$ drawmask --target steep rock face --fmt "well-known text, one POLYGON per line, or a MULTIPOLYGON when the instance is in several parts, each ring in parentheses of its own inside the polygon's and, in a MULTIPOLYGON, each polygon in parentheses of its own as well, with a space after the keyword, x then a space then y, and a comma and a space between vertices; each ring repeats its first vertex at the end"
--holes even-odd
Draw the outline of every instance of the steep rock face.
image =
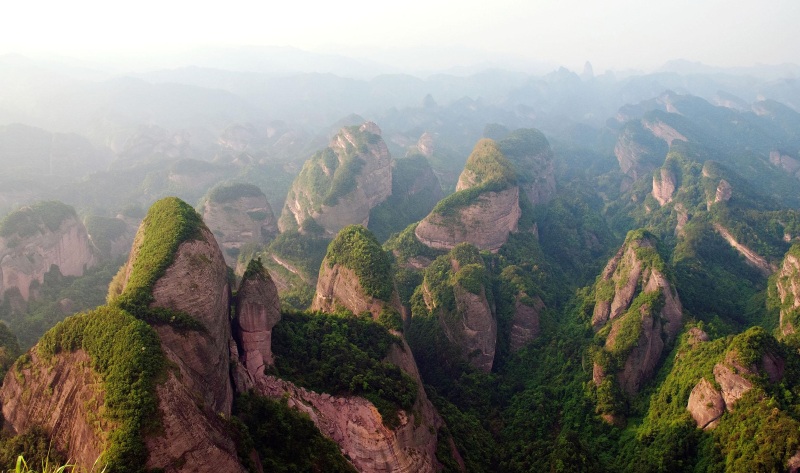
POLYGON ((491 371, 494 359, 497 336, 497 322, 493 315, 486 296, 485 289, 482 288, 480 294, 471 293, 459 285, 455 285, 454 290, 457 313, 462 317, 456 325, 445 324, 446 332, 451 340, 456 341, 461 346, 465 357, 469 359, 471 365, 485 372, 491 371))
POLYGON ((538 336, 540 331, 540 315, 545 306, 543 301, 538 296, 532 299, 523 293, 518 295, 515 304, 515 311, 513 316, 510 337, 510 347, 512 352, 516 352, 538 336))
POLYGON ((366 225, 369 219, 370 210, 391 195, 392 174, 391 157, 381 135, 381 131, 376 124, 368 122, 358 127, 345 127, 331 141, 328 148, 314 155, 306 164, 290 190, 278 225, 282 232, 296 227, 303 231, 309 225, 306 221, 311 219, 332 236, 345 226, 354 223, 366 225))
MULTIPOLYGON (((619 367, 615 374, 616 380, 623 392, 632 397, 638 392, 643 384, 653 376, 656 366, 660 363, 665 346, 673 341, 680 330, 682 322, 682 308, 678 296, 664 272, 664 265, 656 249, 655 237, 643 231, 630 232, 623 246, 605 268, 595 288, 596 301, 591 324, 603 340, 603 351, 616 361, 611 365, 619 367)), ((610 366, 596 366, 594 383, 599 386, 609 373, 610 366)))
POLYGON ((662 164, 669 148, 666 143, 655 136, 638 121, 634 121, 627 124, 619 136, 614 151, 622 172, 627 175, 635 181, 644 176, 648 175, 658 166, 662 164))
POLYGON ((653 187, 652 196, 658 201, 661 206, 663 206, 670 202, 676 190, 676 178, 673 172, 669 169, 661 168, 659 172, 653 177, 653 187))
POLYGON ((91 362, 89 357, 82 349, 72 353, 61 354, 53 361, 48 362, 40 358, 35 349, 28 353, 30 361, 12 368, 6 377, 0 390, 0 398, 3 402, 2 411, 5 429, 17 433, 22 433, 34 426, 41 426, 49 431, 53 445, 66 449, 64 453, 77 464, 91 466, 106 448, 106 432, 113 428, 97 414, 97 410, 104 405, 104 396, 99 375, 90 368, 91 362))
POLYGON ((763 257, 744 245, 739 243, 733 235, 724 227, 718 223, 714 223, 713 227, 717 233, 721 236, 737 251, 744 257, 747 263, 759 270, 764 276, 768 276, 772 273, 777 270, 776 266, 772 264, 763 257))
POLYGON ((697 424, 698 428, 705 429, 710 429, 716 426, 718 419, 725 413, 725 402, 720 392, 715 389, 711 383, 704 379, 702 379, 692 390, 689 397, 687 408, 697 424))
POLYGON ((8 289, 17 288, 26 302, 30 296, 31 282, 43 283, 44 274, 50 271, 52 265, 57 266, 63 276, 81 276, 86 269, 93 266, 96 261, 86 229, 77 216, 72 208, 58 202, 43 202, 18 210, 6 217, 0 229, 0 298, 8 289))
POLYGON ((157 386, 156 390, 162 426, 159 434, 146 439, 146 444, 149 454, 146 466, 149 469, 162 469, 166 472, 201 472, 206 473, 223 472, 245 472, 238 459, 235 445, 228 433, 229 428, 219 416, 197 408, 197 392, 187 386, 184 381, 190 374, 182 365, 178 374, 170 372, 165 382, 157 386))
POLYGON ((336 442, 358 471, 365 472, 434 472, 441 469, 435 456, 436 444, 436 430, 441 423, 428 401, 407 415, 401 414, 400 426, 393 430, 383 425, 382 419, 376 408, 368 400, 358 397, 343 397, 316 393, 271 376, 267 376, 257 381, 256 389, 260 394, 273 398, 288 397, 289 406, 306 413, 322 433, 336 442))
POLYGON ((483 139, 476 144, 459 178, 456 192, 438 203, 427 217, 418 224, 415 230, 415 234, 418 240, 431 248, 444 249, 451 249, 460 243, 467 242, 480 248, 495 251, 506 242, 509 233, 517 231, 521 210, 519 204, 519 188, 513 165, 502 153, 498 144, 489 139, 483 139))
POLYGON ((642 125, 655 136, 665 141, 670 147, 674 140, 688 141, 686 137, 672 127, 660 120, 644 120, 642 125))
POLYGON ((472 205, 456 210, 455 215, 443 215, 436 213, 431 213, 416 226, 415 234, 419 241, 432 248, 450 250, 460 243, 466 242, 485 250, 496 251, 507 241, 509 234, 517 231, 521 211, 519 205, 519 188, 515 186, 498 192, 487 192, 479 196, 472 205))
POLYGON ((217 241, 222 248, 226 263, 230 266, 235 266, 239 250, 246 243, 265 243, 269 238, 277 233, 277 223, 266 197, 257 186, 246 184, 225 184, 212 189, 204 203, 202 211, 203 219, 206 224, 213 233, 217 241))
POLYGON ((253 261, 250 266, 257 266, 252 270, 248 270, 241 282, 236 297, 236 315, 233 328, 234 336, 242 353, 240 359, 252 377, 257 378, 263 376, 265 366, 270 366, 273 362, 271 347, 271 339, 272 329, 281 318, 280 305, 277 289, 269 275, 259 261, 253 261))
POLYGON ((769 155, 769 162, 773 165, 781 169, 787 173, 799 179, 800 179, 800 160, 796 159, 777 150, 772 150, 769 155))
POLYGON ((796 328, 793 320, 800 307, 800 259, 798 255, 800 252, 800 246, 793 246, 784 258, 783 262, 775 279, 775 286, 780 304, 780 329, 783 335, 791 334, 796 332, 796 328))
POLYGON ((324 312, 334 312, 338 306, 344 307, 354 314, 370 312, 376 319, 386 305, 393 307, 399 311, 399 299, 396 292, 392 292, 392 299, 387 302, 365 294, 358 278, 353 270, 338 264, 330 266, 326 258, 321 266, 315 296, 310 310, 318 310, 324 312))
POLYGON ((429 315, 437 318, 447 340, 461 353, 461 357, 477 369, 487 372, 492 370, 497 340, 497 321, 486 295, 485 279, 486 269, 476 247, 462 243, 448 254, 437 258, 426 270, 425 278, 419 290, 429 315))
POLYGON ((181 244, 175 256, 174 262, 154 285, 152 307, 161 307, 187 313, 201 323, 205 330, 182 333, 167 325, 155 326, 168 357, 175 356, 190 368, 189 386, 199 393, 204 393, 204 401, 216 412, 231 413, 232 391, 228 369, 230 326, 229 318, 230 296, 225 262, 211 232, 203 227, 201 239, 187 241, 181 244))

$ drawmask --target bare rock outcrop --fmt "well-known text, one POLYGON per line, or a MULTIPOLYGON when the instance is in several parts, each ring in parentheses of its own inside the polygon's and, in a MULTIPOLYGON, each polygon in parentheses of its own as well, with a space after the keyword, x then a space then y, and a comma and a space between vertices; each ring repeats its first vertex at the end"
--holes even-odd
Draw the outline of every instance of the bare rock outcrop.
POLYGON ((105 449, 107 432, 114 427, 101 417, 97 411, 105 404, 100 376, 91 367, 90 357, 82 350, 64 354, 51 361, 43 360, 34 349, 27 354, 29 361, 17 364, 8 373, 0 389, 4 429, 13 433, 23 433, 33 426, 43 426, 50 434, 52 444, 60 449, 65 448, 64 454, 77 464, 91 466, 105 449))
POLYGON ((64 276, 80 276, 97 262, 86 229, 72 208, 59 202, 41 202, 18 210, 8 215, 0 229, 0 298, 10 289, 16 288, 26 302, 31 296, 31 284, 35 281, 40 284, 44 282, 44 275, 50 271, 54 264, 64 276))
POLYGON ((248 243, 256 243, 261 244, 266 242, 277 233, 277 222, 265 195, 257 186, 240 183, 219 185, 210 191, 203 204, 202 213, 204 221, 214 235, 223 252, 226 262, 230 266, 235 267, 239 250, 248 243))
POLYGON ((512 352, 518 351, 539 335, 540 331, 540 315, 545 306, 543 301, 538 296, 531 298, 522 292, 517 297, 515 303, 515 309, 512 321, 510 337, 510 348, 512 352))
POLYGON ((449 342, 461 353, 461 357, 477 369, 488 372, 492 369, 496 349, 497 335, 497 320, 487 298, 483 278, 486 270, 476 248, 467 244, 462 244, 447 255, 441 256, 427 269, 422 288, 423 299, 429 314, 438 318, 439 324, 449 342))
POLYGON ((780 330, 783 335, 787 335, 795 333, 797 329, 792 321, 800 308, 800 256, 800 246, 794 245, 787 254, 784 259, 775 279, 775 287, 780 303, 780 330))
POLYGON ((230 413, 233 395, 229 375, 229 341, 231 334, 229 317, 230 303, 230 289, 228 285, 226 266, 220 250, 209 230, 203 226, 200 238, 182 243, 175 255, 173 263, 153 286, 153 301, 150 307, 159 307, 184 312, 201 323, 204 329, 200 331, 180 331, 169 325, 159 325, 155 327, 168 358, 173 355, 188 367, 189 378, 184 380, 194 392, 201 393, 205 404, 215 412, 230 413))
POLYGON ((713 385, 705 379, 702 379, 692 390, 689 397, 687 408, 700 429, 710 429, 716 426, 720 417, 725 413, 725 402, 721 393, 715 389, 713 385))
POLYGON ((370 121, 360 126, 343 128, 331 141, 327 148, 315 154, 304 166, 289 192, 278 226, 282 232, 295 228, 303 232, 311 220, 322 227, 327 234, 333 235, 346 226, 352 224, 368 225, 370 210, 386 199, 392 193, 392 174, 391 157, 377 125, 370 121))
POLYGON ((761 272, 764 276, 768 276, 777 270, 778 268, 763 257, 744 245, 738 242, 729 230, 717 222, 713 224, 714 230, 721 236, 738 252, 745 258, 746 262, 761 272))
POLYGON ((233 334, 242 353, 239 357, 250 375, 255 379, 259 378, 264 375, 264 368, 273 364, 271 345, 272 329, 281 319, 280 304, 277 289, 269 274, 262 266, 260 260, 252 260, 241 282, 235 299, 236 311, 236 316, 233 322, 233 334))
POLYGON ((648 176, 657 167, 663 164, 669 148, 665 142, 643 126, 639 120, 628 122, 620 134, 614 149, 614 153, 618 161, 621 171, 635 181, 644 176, 648 176))
POLYGON ((443 215, 434 211, 421 221, 414 232, 418 240, 429 247, 439 249, 451 249, 463 242, 472 244, 481 249, 496 251, 507 241, 509 234, 517 231, 521 211, 519 205, 519 188, 515 186, 498 192, 487 192, 479 196, 473 204, 456 210, 454 215, 443 215))
POLYGON ((591 324, 603 341, 603 351, 617 361, 613 364, 621 368, 612 374, 606 366, 596 366, 601 362, 595 359, 595 371, 601 374, 593 381, 599 386, 608 375, 614 375, 617 384, 627 396, 632 397, 638 393, 645 382, 651 379, 663 356, 665 347, 675 339, 682 326, 682 307, 676 291, 664 273, 664 264, 656 249, 656 238, 644 230, 629 233, 625 243, 615 256, 608 263, 595 287, 596 301, 591 324))
POLYGON ((667 168, 666 168, 662 168, 653 176, 653 186, 652 194, 662 207, 672 201, 673 196, 676 190, 676 178, 673 171, 667 168))
POLYGON ((451 249, 460 243, 469 243, 481 249, 496 251, 506 242, 509 234, 517 231, 521 211, 519 203, 520 192, 513 164, 503 155, 498 144, 490 139, 483 139, 476 144, 459 178, 456 192, 438 203, 427 217, 418 224, 415 230, 415 235, 420 242, 432 248, 443 249, 451 249))
POLYGON ((783 153, 777 150, 772 150, 769 155, 769 162, 773 165, 781 169, 787 173, 799 179, 800 179, 800 160, 783 153))
POLYGON ((428 401, 406 414, 401 412, 400 425, 393 430, 384 425, 381 417, 374 405, 361 397, 346 397, 321 394, 298 387, 291 383, 271 376, 267 376, 257 381, 256 389, 260 394, 276 399, 288 397, 289 406, 307 414, 323 434, 336 442, 358 471, 367 473, 390 472, 436 472, 440 467, 435 457, 436 445, 436 430, 442 423, 428 401))

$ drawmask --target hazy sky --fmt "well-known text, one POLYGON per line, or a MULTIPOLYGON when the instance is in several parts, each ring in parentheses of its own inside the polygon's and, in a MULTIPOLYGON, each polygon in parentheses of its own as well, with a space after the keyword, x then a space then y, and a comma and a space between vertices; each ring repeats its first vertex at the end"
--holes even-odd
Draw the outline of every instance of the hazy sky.
MULTIPOLYGON (((303 49, 331 52, 374 54, 382 49, 400 50, 421 46, 489 52, 522 59, 550 62, 578 69, 589 59, 598 73, 608 68, 655 68, 670 59, 681 58, 722 66, 800 62, 800 0, 540 0, 452 0, 407 0, 400 2, 369 0, 310 1, 306 0, 268 1, 139 0, 126 3, 106 0, 8 0, 3 7, 0 22, 0 53, 42 51, 72 54, 91 52, 145 50, 155 47, 172 50, 198 44, 294 46, 303 49)), ((424 58, 446 64, 470 59, 463 54, 442 58, 424 58)))

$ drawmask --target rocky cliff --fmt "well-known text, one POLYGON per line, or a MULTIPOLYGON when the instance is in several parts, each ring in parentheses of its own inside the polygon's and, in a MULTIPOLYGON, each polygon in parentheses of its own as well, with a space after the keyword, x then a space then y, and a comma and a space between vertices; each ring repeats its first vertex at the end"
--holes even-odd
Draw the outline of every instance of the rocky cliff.
MULTIPOLYGON (((436 317, 445 336, 462 358, 476 368, 486 372, 491 371, 494 361, 497 339, 497 322, 487 295, 487 282, 488 274, 477 248, 468 244, 460 244, 447 255, 439 257, 426 269, 423 283, 417 291, 427 310, 427 314, 413 313, 413 317, 436 317)), ((524 318, 520 318, 516 321, 522 326, 524 318)), ((525 324, 528 331, 533 327, 529 324, 525 324)))
POLYGON ((515 172, 512 165, 494 141, 485 139, 478 142, 469 158, 457 184, 457 192, 440 201, 426 218, 420 222, 415 231, 418 240, 431 248, 444 249, 451 249, 460 243, 467 242, 485 250, 496 251, 507 241, 509 233, 516 232, 521 212, 519 201, 520 192, 515 172))
POLYGON ((278 225, 282 232, 296 228, 303 232, 321 227, 326 234, 333 235, 349 224, 368 225, 370 210, 391 195, 392 177, 391 157, 381 135, 381 131, 376 124, 368 122, 360 126, 343 128, 331 141, 327 148, 317 153, 308 160, 290 190, 278 225))
POLYGON ((222 248, 226 263, 235 268, 238 255, 242 246, 251 243, 262 244, 266 242, 277 233, 277 223, 270 206, 265 195, 257 186, 243 183, 225 183, 217 186, 211 190, 204 200, 202 212, 204 222, 213 233, 218 243, 222 248))
POLYGON ((237 354, 250 375, 255 379, 263 377, 265 367, 273 363, 271 344, 271 338, 272 328, 279 322, 281 315, 277 289, 269 274, 261 264, 261 260, 252 260, 244 274, 235 298, 236 316, 233 322, 233 334, 241 353, 237 354))
MULTIPOLYGON (((699 380, 690 393, 686 407, 699 428, 712 429, 716 427, 725 413, 733 411, 737 402, 751 390, 779 382, 783 379, 786 366, 786 362, 773 340, 761 328, 756 328, 737 336, 728 347, 724 355, 719 357, 713 367, 711 381, 704 377, 699 380), (747 339, 747 343, 740 342, 747 339)), ((703 348, 695 344, 691 349, 703 348)), ((702 343, 708 343, 707 339, 702 343)))
POLYGON ((800 245, 795 244, 790 249, 785 256, 781 266, 774 278, 774 287, 770 287, 770 293, 777 293, 777 302, 780 312, 780 330, 783 335, 788 335, 796 333, 798 324, 797 317, 800 307, 800 245))
POLYGON ((682 307, 666 267, 656 248, 657 242, 654 236, 645 231, 640 230, 629 233, 625 243, 604 269, 595 286, 595 304, 592 319, 592 325, 602 346, 594 355, 595 363, 593 379, 596 386, 600 387, 609 376, 613 376, 614 381, 627 396, 633 397, 654 374, 663 357, 664 350, 675 338, 682 325, 682 307))
POLYGON ((376 238, 364 226, 352 225, 341 230, 329 246, 327 254, 320 268, 316 292, 311 309, 331 313, 342 307, 357 315, 368 311, 377 320, 384 311, 393 311, 399 316, 401 309, 391 270, 391 260, 388 254, 384 252, 376 238))
POLYGON ((42 202, 14 211, 6 217, 0 226, 0 297, 4 296, 6 291, 16 288, 24 300, 29 300, 32 282, 42 283, 45 273, 49 272, 53 265, 57 266, 62 275, 71 276, 81 276, 86 269, 94 265, 96 261, 86 229, 72 208, 59 202, 42 202))
POLYGON ((669 148, 667 144, 643 126, 639 120, 628 122, 621 132, 615 145, 614 152, 623 173, 627 175, 635 181, 651 172, 663 163, 669 148))

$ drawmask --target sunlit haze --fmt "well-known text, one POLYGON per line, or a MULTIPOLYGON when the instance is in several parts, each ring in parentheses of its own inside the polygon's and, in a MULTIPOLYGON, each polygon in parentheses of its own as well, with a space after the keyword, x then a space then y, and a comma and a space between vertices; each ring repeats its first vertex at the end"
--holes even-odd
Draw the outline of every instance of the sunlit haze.
POLYGON ((493 2, 466 0, 458 2, 427 1, 385 2, 354 0, 335 2, 298 1, 284 2, 258 2, 235 0, 226 2, 166 1, 146 0, 124 3, 95 0, 59 1, 6 2, 0 24, 0 53, 42 54, 47 53, 86 58, 93 54, 152 54, 158 52, 176 53, 192 47, 251 45, 290 46, 306 50, 359 57, 398 68, 427 69, 481 64, 507 66, 514 64, 525 70, 535 63, 579 69, 588 59, 597 72, 632 68, 652 70, 669 60, 681 58, 717 66, 798 63, 800 3, 795 0, 747 1, 732 2, 723 0, 654 2, 634 0, 611 0, 604 2, 585 0, 536 1, 500 0, 493 2))

